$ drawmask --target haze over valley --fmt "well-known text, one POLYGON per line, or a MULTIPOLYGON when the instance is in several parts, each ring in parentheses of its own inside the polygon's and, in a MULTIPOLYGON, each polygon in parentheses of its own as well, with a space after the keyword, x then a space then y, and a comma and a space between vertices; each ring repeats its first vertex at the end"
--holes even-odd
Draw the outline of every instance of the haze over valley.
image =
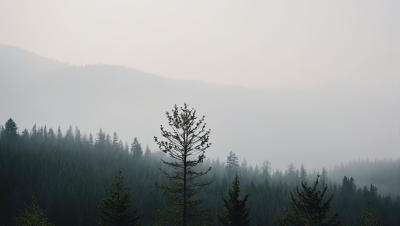
POLYGON ((0 225, 42 225, 51 226, 178 225, 239 226, 262 225, 365 225, 369 222, 387 226, 400 225, 400 74, 400 2, 395 0, 372 2, 362 0, 344 1, 236 1, 232 0, 172 1, 151 0, 141 1, 22 1, 0 1, 0 225))
POLYGON ((67 64, 53 61, 24 50, 1 44, 0 51, 3 67, 1 67, 2 80, 11 82, 2 82, 2 96, 8 98, 1 98, 2 111, 0 120, 5 121, 11 117, 17 122, 20 129, 30 128, 34 125, 56 128, 60 125, 64 132, 70 125, 79 127, 82 131, 95 135, 101 128, 107 133, 117 132, 121 140, 130 144, 135 136, 144 144, 148 144, 155 151, 158 147, 154 144, 153 137, 159 135, 159 126, 166 124, 165 113, 176 104, 180 106, 185 102, 197 110, 199 115, 206 115, 207 125, 212 129, 211 138, 212 144, 208 156, 223 159, 230 151, 234 151, 239 157, 240 162, 245 157, 249 163, 261 165, 264 160, 270 160, 273 168, 283 170, 292 162, 299 168, 303 163, 308 169, 322 170, 322 167, 332 167, 336 164, 345 163, 354 159, 397 158, 399 147, 399 90, 355 90, 345 86, 335 85, 303 90, 277 90, 253 89, 232 85, 221 85, 189 80, 176 80, 146 73, 139 70, 121 66, 105 65, 92 65, 73 67, 67 64))

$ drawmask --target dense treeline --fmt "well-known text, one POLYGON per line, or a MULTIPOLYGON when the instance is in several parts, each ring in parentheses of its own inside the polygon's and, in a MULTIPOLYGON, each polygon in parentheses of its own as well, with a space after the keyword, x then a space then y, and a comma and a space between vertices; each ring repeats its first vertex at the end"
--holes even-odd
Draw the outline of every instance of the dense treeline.
POLYGON ((341 183, 344 174, 351 177, 357 178, 356 185, 360 187, 373 183, 379 189, 379 193, 385 195, 389 194, 395 197, 400 195, 400 158, 394 159, 376 159, 372 161, 368 159, 360 159, 351 161, 345 164, 336 165, 328 172, 330 177, 328 177, 331 182, 341 183))
MULTIPOLYGON (((34 126, 29 132, 26 128, 20 135, 9 130, 17 129, 16 124, 9 120, 2 129, 0 139, 0 225, 12 225, 11 216, 16 216, 17 209, 34 196, 36 197, 36 204, 42 208, 52 224, 59 226, 70 225, 90 225, 93 220, 98 220, 99 216, 95 208, 107 195, 106 193, 116 173, 121 170, 125 177, 125 185, 130 186, 132 194, 132 210, 138 207, 138 213, 144 213, 141 222, 145 225, 155 225, 159 220, 158 210, 163 211, 167 208, 160 191, 150 179, 162 181, 159 167, 166 172, 172 172, 159 159, 170 160, 163 152, 152 152, 147 148, 143 148, 137 138, 129 146, 120 141, 115 132, 112 137, 101 130, 95 136, 82 134, 79 129, 70 127, 64 135, 60 127, 55 131, 50 128, 34 126)), ((226 197, 237 172, 240 179, 240 199, 249 194, 246 207, 250 207, 251 225, 274 225, 277 214, 289 207, 289 196, 302 181, 314 181, 317 175, 307 173, 304 167, 296 170, 292 163, 284 173, 278 170, 272 172, 270 163, 266 160, 261 167, 248 165, 245 160, 240 164, 236 155, 232 151, 226 160, 208 159, 194 169, 205 171, 212 166, 211 172, 204 176, 204 180, 214 179, 215 183, 204 187, 199 194, 204 200, 203 205, 214 212, 215 221, 218 225, 217 215, 224 212, 221 195, 226 197)), ((368 202, 372 211, 380 211, 382 225, 400 225, 400 196, 394 197, 379 195, 374 185, 357 186, 353 177, 344 177, 340 183, 332 183, 326 170, 321 171, 321 190, 324 183, 328 186, 325 199, 334 194, 328 218, 338 211, 340 220, 347 219, 351 225, 356 225, 368 202)))

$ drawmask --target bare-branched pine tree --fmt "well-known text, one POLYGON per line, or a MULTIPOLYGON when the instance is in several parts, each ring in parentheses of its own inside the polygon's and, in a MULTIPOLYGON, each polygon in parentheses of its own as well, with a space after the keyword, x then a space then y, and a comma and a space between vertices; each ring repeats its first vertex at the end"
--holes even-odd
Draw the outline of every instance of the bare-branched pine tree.
POLYGON ((160 169, 164 179, 168 181, 167 185, 161 184, 157 181, 154 181, 155 185, 162 189, 162 194, 168 197, 167 203, 176 207, 168 209, 164 212, 160 212, 162 219, 158 225, 202 225, 212 217, 208 213, 211 209, 203 209, 200 205, 204 199, 195 196, 201 188, 212 183, 213 180, 207 182, 199 180, 199 177, 203 176, 211 170, 211 167, 204 171, 196 172, 193 168, 200 163, 206 158, 204 154, 206 149, 210 147, 209 138, 210 130, 205 130, 204 116, 199 120, 197 120, 195 109, 188 109, 188 105, 185 103, 183 108, 178 109, 176 104, 171 114, 166 112, 170 127, 173 131, 168 131, 161 125, 161 134, 167 141, 160 141, 155 137, 155 141, 161 150, 177 161, 167 161, 162 159, 163 163, 173 168, 172 175, 160 169))

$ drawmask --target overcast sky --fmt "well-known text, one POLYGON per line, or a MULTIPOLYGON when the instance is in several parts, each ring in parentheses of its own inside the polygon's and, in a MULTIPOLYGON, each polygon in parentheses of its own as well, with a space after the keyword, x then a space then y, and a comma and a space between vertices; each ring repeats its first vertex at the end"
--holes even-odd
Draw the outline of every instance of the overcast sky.
MULTIPOLYGON (((262 113, 251 125, 237 114, 229 113, 227 125, 239 120, 243 127, 229 128, 221 124, 216 130, 223 134, 225 129, 232 131, 239 130, 236 135, 242 136, 240 129, 248 131, 264 126, 259 120, 264 120, 275 140, 270 137, 271 150, 281 150, 281 156, 295 153, 296 147, 308 154, 304 158, 320 153, 319 161, 309 158, 313 165, 298 157, 297 161, 315 167, 326 166, 359 157, 383 157, 399 157, 400 61, 400 1, 335 0, 301 1, 256 1, 221 0, 181 1, 170 0, 68 1, 34 1, 0 0, 0 43, 28 50, 45 57, 74 65, 99 64, 123 65, 161 76, 177 79, 190 79, 222 84, 231 84, 260 89, 275 107, 258 102, 254 104, 263 109, 258 113, 252 105, 243 110, 244 114, 262 113), (332 159, 329 155, 337 155, 338 159, 332 159)), ((29 128, 35 123, 50 125, 48 115, 37 114, 46 120, 41 122, 39 117, 28 116, 19 118, 21 128, 29 128)), ((255 153, 246 153, 250 162, 257 163, 260 143, 254 143, 251 134, 239 143, 244 147, 253 142, 255 153)), ((84 128, 96 128, 115 123, 106 119, 95 121, 90 125, 79 124, 79 117, 73 122, 84 128)), ((235 143, 218 138, 215 142, 227 150, 245 150, 245 148, 231 147, 235 143)), ((218 115, 218 109, 211 106, 198 104, 210 115, 218 115)), ((289 162, 270 158, 277 166, 283 169, 289 162)), ((54 123, 68 129, 68 114, 64 119, 54 123)), ((142 131, 138 136, 151 138, 155 131, 151 130, 147 135, 142 131)), ((111 129, 122 132, 127 120, 123 119, 122 126, 111 129)), ((2 112, 5 119, 16 115, 2 112)), ((196 102, 198 96, 194 95, 188 102, 196 102)), ((242 100, 244 106, 254 100, 242 100)), ((231 95, 226 101, 237 101, 231 95)), ((120 137, 133 137, 127 132, 120 137)), ((153 142, 143 137, 143 143, 153 142)), ((214 122, 222 121, 215 116, 214 122)), ((114 98, 123 100, 123 96, 114 98)), ((21 91, 20 96, 26 95, 21 91)))
POLYGON ((225 84, 237 84, 249 87, 276 89, 306 89, 328 84, 344 84, 358 88, 385 87, 398 88, 400 77, 400 1, 337 0, 333 1, 257 1, 218 0, 184 1, 167 0, 117 1, 77 1, 73 0, 65 1, 36 1, 0 0, 0 43, 19 47, 49 58, 78 65, 103 63, 128 66, 162 76, 180 79, 192 79, 225 84))

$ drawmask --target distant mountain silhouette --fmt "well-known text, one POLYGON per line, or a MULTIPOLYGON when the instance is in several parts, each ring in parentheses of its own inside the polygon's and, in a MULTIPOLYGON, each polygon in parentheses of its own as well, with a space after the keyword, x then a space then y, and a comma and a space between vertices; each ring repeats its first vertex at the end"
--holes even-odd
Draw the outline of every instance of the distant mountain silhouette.
POLYGON ((245 156, 249 162, 261 164, 266 158, 271 162, 273 169, 284 168, 292 162, 298 167, 302 165, 319 169, 350 159, 398 156, 399 145, 398 128, 399 96, 397 90, 384 93, 362 92, 339 86, 307 90, 284 90, 278 91, 250 89, 231 85, 221 85, 189 80, 176 80, 150 74, 134 69, 121 66, 98 65, 74 67, 45 58, 24 50, 9 46, 0 45, 0 95, 0 123, 3 124, 10 116, 17 122, 21 133, 24 128, 30 129, 35 123, 39 126, 46 125, 55 129, 60 125, 64 132, 70 125, 77 126, 83 131, 90 132, 95 136, 101 127, 107 134, 116 131, 122 140, 131 143, 136 135, 143 145, 149 144, 153 150, 157 148, 152 140, 154 136, 160 137, 159 125, 168 127, 165 112, 171 110, 175 104, 182 106, 184 102, 198 111, 198 116, 206 115, 207 128, 211 129, 210 140, 213 144, 205 156, 218 157, 223 162, 230 151, 235 151, 241 162, 245 156))
POLYGON ((24 79, 31 76, 45 72, 58 70, 66 68, 71 67, 70 65, 52 60, 38 55, 29 51, 8 45, 0 44, 0 72, 2 80, 6 78, 19 79, 24 79))

